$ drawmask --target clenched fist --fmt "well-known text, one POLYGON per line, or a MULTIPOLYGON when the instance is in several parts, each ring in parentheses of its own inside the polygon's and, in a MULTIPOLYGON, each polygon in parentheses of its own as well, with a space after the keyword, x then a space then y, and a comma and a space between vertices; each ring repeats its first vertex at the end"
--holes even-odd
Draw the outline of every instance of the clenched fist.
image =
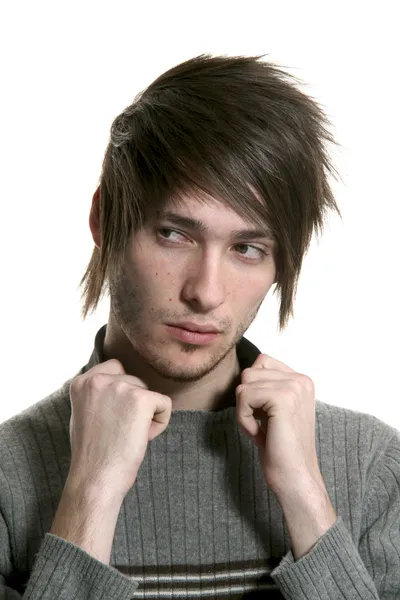
POLYGON ((127 374, 119 360, 112 359, 98 365, 73 379, 70 385, 71 413, 70 427, 71 459, 69 477, 83 485, 107 485, 112 491, 124 497, 135 482, 138 471, 145 455, 148 443, 167 428, 171 416, 172 404, 170 397, 149 390, 139 378, 127 374))

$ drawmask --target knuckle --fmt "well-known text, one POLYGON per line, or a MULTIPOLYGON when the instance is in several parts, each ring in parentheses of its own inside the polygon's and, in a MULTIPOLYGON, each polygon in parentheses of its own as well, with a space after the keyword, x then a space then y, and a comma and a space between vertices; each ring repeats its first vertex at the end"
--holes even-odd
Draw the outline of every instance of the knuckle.
POLYGON ((238 396, 242 396, 245 389, 245 386, 242 384, 241 384, 237 386, 236 391, 236 395, 238 396))
POLYGON ((127 389, 130 389, 131 385, 130 387, 126 382, 120 379, 117 380, 115 379, 110 383, 112 384, 113 392, 118 395, 121 395, 126 394, 127 389))
POLYGON ((128 396, 136 400, 141 397, 141 392, 144 391, 141 387, 133 385, 127 381, 120 379, 112 381, 113 390, 116 395, 128 396))
POLYGON ((244 369, 241 374, 242 382, 244 382, 245 383, 250 381, 252 374, 252 369, 249 367, 248 367, 244 369))
POLYGON ((77 376, 73 378, 70 383, 70 390, 74 390, 79 388, 82 384, 82 381, 81 376, 77 376))
POLYGON ((292 395, 296 396, 302 392, 303 388, 303 386, 300 380, 298 379, 295 379, 291 380, 291 388, 292 395))
POLYGON ((312 379, 308 376, 304 374, 299 374, 298 381, 299 385, 302 389, 306 388, 305 389, 310 392, 314 391, 314 383, 312 379))
POLYGON ((285 396, 287 403, 288 401, 288 406, 296 406, 298 401, 301 396, 302 388, 298 381, 292 380, 289 386, 285 390, 285 396))
POLYGON ((123 371, 123 366, 120 360, 116 359, 117 358, 112 358, 107 361, 111 366, 116 368, 118 372, 119 373, 122 368, 123 371))
POLYGON ((94 373, 89 376, 86 381, 88 388, 92 390, 98 391, 104 388, 109 379, 108 375, 103 373, 97 372, 99 373, 94 373))
POLYGON ((302 382, 301 377, 297 376, 294 378, 290 379, 290 384, 289 388, 292 393, 297 395, 303 391, 304 387, 302 382))
POLYGON ((302 379, 303 385, 305 385, 307 389, 312 390, 314 390, 314 383, 312 379, 310 377, 306 375, 302 375, 302 379))

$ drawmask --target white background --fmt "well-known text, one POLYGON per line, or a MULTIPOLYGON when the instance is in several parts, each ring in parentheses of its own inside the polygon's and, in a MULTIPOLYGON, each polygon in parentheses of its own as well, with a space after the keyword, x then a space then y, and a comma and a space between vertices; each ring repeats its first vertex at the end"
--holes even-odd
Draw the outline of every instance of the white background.
POLYGON ((333 123, 333 132, 344 149, 335 154, 335 163, 344 180, 333 185, 344 222, 331 212, 324 236, 314 241, 304 263, 295 306, 295 316, 284 333, 278 334, 278 303, 271 290, 246 336, 262 350, 314 379, 318 400, 375 415, 400 429, 399 356, 399 176, 399 40, 396 2, 292 1, 200 2, 17 2, 4 3, 0 17, 1 71, 0 119, 1 211, 1 367, 0 422, 53 393, 89 360, 97 330, 108 321, 109 301, 106 297, 95 315, 81 322, 78 285, 94 246, 88 224, 89 212, 113 118, 131 102, 135 95, 165 70, 198 54, 265 54, 308 83, 307 90, 322 104, 333 123))

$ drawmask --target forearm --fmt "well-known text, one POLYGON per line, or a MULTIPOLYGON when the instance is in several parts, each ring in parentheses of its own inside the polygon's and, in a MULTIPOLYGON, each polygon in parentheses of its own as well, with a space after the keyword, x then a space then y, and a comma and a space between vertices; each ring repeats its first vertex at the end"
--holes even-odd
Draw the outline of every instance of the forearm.
POLYGON ((336 521, 337 515, 322 480, 318 482, 311 480, 307 480, 302 482, 279 494, 278 498, 283 511, 285 520, 289 533, 291 539, 293 556, 297 560, 310 551, 320 537, 324 535, 328 530, 336 521))
POLYGON ((89 487, 75 484, 71 481, 67 481, 60 500, 52 526, 49 532, 74 544, 98 560, 109 565, 116 525, 123 499, 118 496, 113 497, 105 493, 104 486, 93 486, 89 487))

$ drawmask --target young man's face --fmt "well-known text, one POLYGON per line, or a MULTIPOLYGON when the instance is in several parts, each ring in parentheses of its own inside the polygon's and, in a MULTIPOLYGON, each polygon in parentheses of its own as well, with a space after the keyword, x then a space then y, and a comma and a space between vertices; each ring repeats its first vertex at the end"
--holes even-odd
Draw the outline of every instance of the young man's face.
POLYGON ((167 204, 165 211, 200 221, 208 228, 207 232, 198 231, 188 224, 178 223, 165 216, 147 225, 133 236, 125 255, 124 271, 110 283, 110 295, 112 318, 144 361, 150 365, 163 377, 177 381, 195 381, 209 373, 230 353, 253 321, 266 294, 275 280, 276 270, 272 254, 272 241, 266 237, 258 238, 251 235, 240 238, 232 232, 239 230, 260 228, 246 221, 222 203, 211 200, 206 205, 188 197, 184 204, 167 204), (184 322, 215 327, 219 332, 210 339, 190 339, 185 332, 172 326, 184 322))

